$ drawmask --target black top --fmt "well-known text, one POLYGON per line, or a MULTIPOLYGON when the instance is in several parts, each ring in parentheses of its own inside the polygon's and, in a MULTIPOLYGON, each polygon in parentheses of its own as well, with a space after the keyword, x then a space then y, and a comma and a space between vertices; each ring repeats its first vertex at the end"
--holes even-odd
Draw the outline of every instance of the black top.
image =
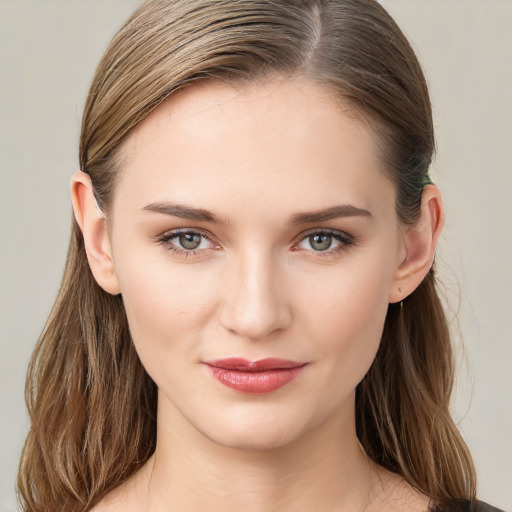
POLYGON ((446 507, 442 507, 436 506, 432 508, 430 512, 505 512, 500 509, 494 507, 486 503, 479 501, 472 503, 465 501, 460 501, 462 502, 455 503, 450 506, 446 507))

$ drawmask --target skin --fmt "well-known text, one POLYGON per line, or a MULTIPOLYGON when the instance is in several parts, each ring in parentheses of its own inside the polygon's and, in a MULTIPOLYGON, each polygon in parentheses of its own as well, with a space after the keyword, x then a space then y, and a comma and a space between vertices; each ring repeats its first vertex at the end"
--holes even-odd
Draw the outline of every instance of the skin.
POLYGON ((144 366, 159 388, 157 449, 153 457, 137 474, 103 499, 95 510, 208 511, 427 510, 428 499, 366 458, 355 435, 355 388, 368 370, 377 351, 389 302, 397 302, 416 289, 430 267, 444 218, 441 196, 434 185, 424 188, 420 221, 413 227, 401 227, 395 211, 395 191, 376 155, 373 132, 322 89, 298 77, 236 89, 220 84, 200 84, 180 92, 158 108, 131 133, 123 148, 123 165, 108 218, 97 209, 88 176, 78 171, 71 182, 75 214, 84 235, 89 262, 98 284, 111 294, 122 294, 135 345, 144 366), (307 363, 296 379, 276 391, 258 396, 237 392, 213 379, 204 361, 238 356, 251 360, 276 357, 307 363), (176 215, 176 205, 209 211, 215 219, 186 219, 176 215), (196 233, 201 245, 193 252, 183 248, 174 230, 196 233), (338 216, 324 220, 304 218, 304 213, 325 211, 343 205, 338 216), (327 250, 314 244, 311 232, 327 236, 327 250))

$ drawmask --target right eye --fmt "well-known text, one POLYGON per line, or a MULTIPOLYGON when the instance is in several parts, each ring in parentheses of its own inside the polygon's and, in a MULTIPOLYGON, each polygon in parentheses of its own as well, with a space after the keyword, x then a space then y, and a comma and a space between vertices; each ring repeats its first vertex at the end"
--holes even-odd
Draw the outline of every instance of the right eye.
POLYGON ((200 232, 189 230, 178 230, 169 232, 162 235, 157 239, 159 243, 169 250, 176 254, 181 254, 186 257, 190 255, 196 255, 204 251, 217 247, 206 234, 200 232))

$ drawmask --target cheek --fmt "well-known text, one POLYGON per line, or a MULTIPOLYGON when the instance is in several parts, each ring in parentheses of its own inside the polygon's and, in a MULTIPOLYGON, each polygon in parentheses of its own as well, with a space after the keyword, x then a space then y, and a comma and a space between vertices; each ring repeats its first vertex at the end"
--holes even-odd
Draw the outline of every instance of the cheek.
POLYGON ((319 359, 329 367, 328 373, 334 373, 344 380, 349 389, 354 388, 365 375, 372 363, 380 343, 388 306, 388 293, 390 282, 389 270, 376 260, 373 265, 356 266, 344 269, 331 275, 326 288, 322 290, 315 281, 311 280, 307 295, 303 297, 304 311, 307 311, 308 324, 305 328, 307 339, 314 340, 319 359))
POLYGON ((194 341, 209 318, 215 306, 215 288, 211 282, 196 274, 191 265, 172 265, 164 258, 147 262, 141 265, 141 260, 133 254, 116 268, 129 324, 134 343, 144 365, 151 365, 152 360, 173 360, 165 354, 174 354, 178 351, 191 352, 194 347, 194 341))

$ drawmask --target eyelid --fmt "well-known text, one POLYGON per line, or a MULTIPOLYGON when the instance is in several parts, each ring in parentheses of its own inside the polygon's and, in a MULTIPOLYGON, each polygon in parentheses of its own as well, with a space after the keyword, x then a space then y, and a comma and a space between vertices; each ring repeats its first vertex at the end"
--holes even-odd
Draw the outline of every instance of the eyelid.
POLYGON ((187 227, 181 228, 170 229, 154 237, 156 240, 165 239, 163 238, 170 239, 185 233, 191 233, 200 235, 209 240, 213 240, 215 237, 208 231, 201 228, 192 228, 187 227))
POLYGON ((351 235, 345 231, 337 229, 329 228, 314 228, 306 231, 298 235, 293 243, 295 244, 305 239, 310 236, 320 234, 324 234, 334 236, 341 238, 348 243, 355 242, 355 237, 351 235))

